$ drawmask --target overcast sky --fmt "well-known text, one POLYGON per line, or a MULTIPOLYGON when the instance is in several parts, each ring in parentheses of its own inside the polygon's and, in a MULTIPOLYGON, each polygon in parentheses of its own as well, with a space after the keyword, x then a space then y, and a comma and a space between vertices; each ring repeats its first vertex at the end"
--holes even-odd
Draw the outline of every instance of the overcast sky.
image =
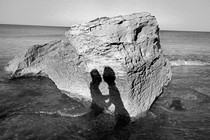
POLYGON ((164 30, 181 30, 204 31, 210 31, 210 0, 0 0, 0 24, 21 24, 38 25, 69 26, 76 23, 81 23, 89 21, 98 17, 105 16, 109 17, 114 16, 134 13, 139 12, 148 12, 155 16, 156 16, 161 29, 164 30))

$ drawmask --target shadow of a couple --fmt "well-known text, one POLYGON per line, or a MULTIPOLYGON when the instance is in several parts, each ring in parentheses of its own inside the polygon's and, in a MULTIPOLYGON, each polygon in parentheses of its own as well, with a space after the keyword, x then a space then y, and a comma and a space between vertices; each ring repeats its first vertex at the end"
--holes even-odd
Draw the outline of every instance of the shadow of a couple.
POLYGON ((100 83, 102 82, 102 78, 98 70, 94 69, 90 72, 92 78, 92 82, 90 84, 90 88, 92 99, 91 109, 94 113, 94 116, 96 116, 104 112, 105 109, 108 109, 112 103, 115 107, 114 113, 116 117, 116 122, 117 120, 115 127, 116 128, 118 129, 126 125, 130 122, 130 118, 129 115, 124 106, 120 96, 120 93, 117 87, 116 88, 115 79, 116 79, 114 70, 110 67, 105 67, 104 70, 103 76, 103 80, 108 84, 109 94, 110 95, 103 95, 100 90, 99 87, 100 83), (107 100, 108 102, 105 101, 107 100))

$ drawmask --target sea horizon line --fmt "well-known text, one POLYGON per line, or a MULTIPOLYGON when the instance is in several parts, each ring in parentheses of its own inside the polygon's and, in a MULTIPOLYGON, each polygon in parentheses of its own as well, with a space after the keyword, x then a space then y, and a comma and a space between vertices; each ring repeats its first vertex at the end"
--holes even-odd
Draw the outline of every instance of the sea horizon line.
MULTIPOLYGON (((62 28, 68 28, 73 25, 74 25, 76 24, 72 24, 68 26, 66 25, 67 26, 57 25, 44 25, 30 24, 9 24, 11 23, 8 24, 4 23, 0 23, 0 26, 3 26, 1 25, 6 26, 28 26, 33 27, 31 26, 36 27, 47 27, 62 28)), ((169 29, 161 29, 160 27, 160 31, 173 32, 203 32, 210 33, 210 31, 196 30, 181 30, 177 29, 179 30, 169 29)))

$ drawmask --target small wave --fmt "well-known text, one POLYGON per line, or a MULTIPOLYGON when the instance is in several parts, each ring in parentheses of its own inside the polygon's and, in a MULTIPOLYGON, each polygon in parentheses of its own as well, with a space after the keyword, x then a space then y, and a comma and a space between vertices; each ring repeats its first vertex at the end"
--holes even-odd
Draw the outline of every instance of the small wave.
POLYGON ((45 111, 39 111, 34 113, 39 114, 54 115, 57 115, 59 113, 57 111, 53 112, 45 111))
POLYGON ((206 62, 199 61, 185 60, 176 60, 174 61, 170 61, 171 66, 203 66, 210 65, 210 63, 206 62))
POLYGON ((46 111, 39 111, 34 113, 38 114, 53 115, 67 117, 79 117, 84 115, 88 113, 87 112, 79 113, 74 113, 76 114, 70 113, 72 114, 68 113, 64 112, 66 111, 61 111, 59 110, 54 112, 46 111))
POLYGON ((58 111, 59 115, 66 117, 79 117, 84 115, 88 113, 86 112, 81 113, 71 114, 60 111, 58 111))

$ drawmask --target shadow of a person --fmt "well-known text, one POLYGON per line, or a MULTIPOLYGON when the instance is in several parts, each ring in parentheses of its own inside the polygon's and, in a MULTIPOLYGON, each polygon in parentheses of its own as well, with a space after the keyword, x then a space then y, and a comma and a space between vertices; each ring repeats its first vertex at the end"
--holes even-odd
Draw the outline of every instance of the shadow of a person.
POLYGON ((102 113, 103 113, 105 107, 107 106, 105 100, 109 98, 108 97, 107 95, 102 95, 101 90, 100 92, 99 86, 102 81, 102 79, 100 73, 97 71, 99 70, 93 69, 90 73, 92 80, 90 84, 90 90, 92 99, 91 110, 94 116, 96 116, 102 113))
POLYGON ((115 109, 114 113, 116 117, 116 121, 117 121, 115 126, 115 130, 117 130, 121 129, 128 124, 129 124, 130 120, 129 114, 125 108, 120 96, 120 93, 117 87, 116 88, 115 79, 116 79, 114 70, 113 69, 109 67, 105 67, 104 70, 103 77, 104 81, 108 84, 109 91, 109 95, 110 103, 114 104, 115 108, 115 109))

